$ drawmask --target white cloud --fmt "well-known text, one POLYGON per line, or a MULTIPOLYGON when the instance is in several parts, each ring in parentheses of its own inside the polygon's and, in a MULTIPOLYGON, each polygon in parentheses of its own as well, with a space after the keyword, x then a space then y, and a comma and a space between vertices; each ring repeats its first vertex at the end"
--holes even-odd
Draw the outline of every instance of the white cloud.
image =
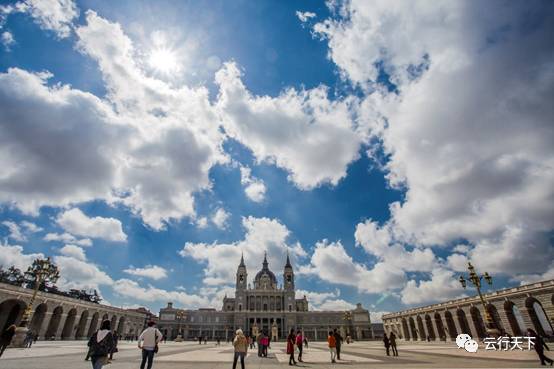
POLYGON ((355 305, 342 299, 339 299, 340 294, 340 290, 336 290, 332 292, 320 292, 308 291, 300 289, 296 289, 296 298, 298 299, 303 298, 305 295, 310 305, 310 310, 322 311, 325 310, 329 311, 338 310, 347 310, 355 308, 355 305))
POLYGON ((221 243, 208 244, 187 242, 179 253, 184 257, 190 257, 198 261, 206 263, 204 283, 208 285, 232 285, 235 281, 235 273, 240 261, 241 253, 243 253, 252 280, 252 273, 259 270, 266 250, 271 268, 275 271, 281 270, 284 266, 288 249, 293 263, 296 257, 305 257, 306 253, 300 244, 289 243, 287 240, 290 233, 288 229, 277 220, 265 218, 243 217, 242 223, 246 232, 243 240, 227 244, 221 243))
POLYGON ((401 292, 401 301, 405 304, 425 304, 458 298, 465 296, 464 291, 455 275, 450 271, 440 268, 438 268, 432 271, 430 280, 421 280, 417 282, 413 280, 408 281, 406 285, 401 292))
POLYGON ((47 233, 43 238, 43 240, 48 241, 59 241, 65 243, 74 244, 87 247, 92 246, 92 240, 87 238, 82 239, 78 239, 76 238, 72 235, 68 233, 58 234, 60 233, 47 233))
POLYGON ((221 229, 225 229, 227 226, 227 222, 230 216, 230 213, 226 212, 223 208, 218 208, 213 215, 211 219, 214 224, 217 228, 221 229))
POLYGON ((388 311, 375 311, 371 310, 370 313, 371 322, 374 323, 382 323, 382 316, 391 313, 388 311))
POLYGON ((10 51, 10 47, 14 44, 15 44, 15 40, 12 33, 8 31, 5 31, 1 33, 0 38, 2 43, 7 51, 10 51))
POLYGON ((355 308, 356 306, 353 304, 349 302, 342 299, 335 299, 333 300, 327 300, 322 303, 319 307, 319 310, 326 311, 335 311, 350 310, 355 308))
MULTIPOLYGON (((109 92, 109 99, 134 130, 133 138, 122 158, 121 179, 119 186, 126 194, 120 200, 141 216, 145 223, 157 230, 163 229, 169 220, 195 216, 193 192, 210 188, 209 170, 214 165, 228 160, 222 149, 224 135, 220 130, 216 113, 209 101, 208 91, 205 87, 190 88, 183 86, 175 88, 160 80, 145 75, 135 57, 136 53, 133 43, 124 33, 119 24, 109 22, 92 11, 86 11, 87 25, 77 28, 78 48, 98 62, 109 92)), ((118 142, 118 146, 126 145, 118 142)))
POLYGON ((131 266, 131 267, 122 271, 126 273, 132 275, 149 278, 156 280, 159 280, 167 277, 167 270, 161 266, 153 265, 149 265, 143 268, 135 268, 131 266))
POLYGON ((111 241, 117 241, 122 242, 127 240, 127 236, 123 231, 121 221, 115 218, 93 217, 89 217, 86 215, 78 208, 72 208, 74 209, 67 210, 59 214, 56 220, 60 226, 70 233, 85 237, 100 238, 111 241))
POLYGON ((65 38, 69 36, 73 27, 72 22, 78 17, 79 13, 78 9, 73 0, 25 0, 25 1, 18 3, 18 10, 28 12, 35 21, 42 29, 47 30, 54 31, 59 38, 65 38))
POLYGON ((40 227, 36 225, 37 224, 25 220, 21 222, 20 225, 25 228, 26 231, 32 233, 37 233, 43 231, 43 228, 40 227))
POLYGON ((15 241, 22 242, 28 241, 27 240, 27 239, 22 233, 19 226, 14 222, 12 221, 2 221, 2 225, 3 225, 9 229, 9 233, 8 237, 15 241))
POLYGON ((217 103, 227 134, 252 150, 257 160, 272 163, 290 172, 289 179, 302 189, 311 189, 325 183, 335 185, 345 176, 348 164, 357 159, 361 141, 360 137, 355 133, 349 107, 355 99, 338 100, 333 101, 328 98, 328 89, 323 86, 310 90, 300 90, 288 89, 275 98, 267 96, 253 96, 242 83, 238 67, 233 63, 226 63, 222 69, 216 73, 216 81, 220 89, 217 103))
POLYGON ((60 289, 94 289, 99 290, 99 286, 104 285, 112 285, 113 281, 111 277, 99 268, 96 264, 81 258, 84 254, 77 254, 76 250, 70 251, 66 250, 66 254, 71 253, 71 255, 60 255, 53 258, 60 271, 60 278, 57 284, 60 289))
POLYGON ((196 220, 196 226, 201 229, 203 229, 207 227, 208 225, 208 221, 207 217, 201 217, 196 220))
POLYGON ((299 11, 296 11, 296 15, 299 19, 303 23, 308 21, 310 19, 316 17, 316 14, 312 12, 307 11, 303 12, 299 11))
POLYGON ((438 265, 434 254, 432 250, 428 248, 424 249, 413 248, 410 252, 404 245, 394 242, 393 232, 389 225, 381 227, 374 221, 368 220, 363 223, 359 223, 356 228, 355 234, 356 244, 364 248, 367 253, 374 256, 388 266, 407 271, 430 271, 438 265))
MULTIPOLYGON (((391 3, 387 1, 366 2, 355 0, 343 3, 339 18, 327 19, 313 28, 328 40, 330 58, 339 66, 345 79, 362 87, 368 93, 358 111, 359 123, 374 142, 380 142, 387 161, 382 164, 390 186, 406 190, 404 202, 391 204, 391 218, 387 225, 392 240, 421 247, 448 246, 462 239, 475 246, 467 254, 480 268, 491 272, 528 274, 546 272, 553 257, 554 249, 548 235, 554 228, 554 209, 551 205, 554 194, 554 132, 552 125, 554 90, 554 74, 552 70, 551 35, 554 31, 553 13, 547 3, 511 2, 494 2, 494 6, 484 8, 474 3, 440 1, 432 4, 422 1, 391 3), (397 90, 391 94, 375 83, 382 72, 389 75, 397 90), (532 14, 536 27, 528 29, 522 25, 524 14, 532 14), (513 255, 527 255, 523 260, 513 255)), ((364 247, 373 253, 384 244, 378 238, 387 236, 376 231, 370 234, 375 243, 364 247)), ((452 267, 460 268, 460 256, 449 259, 452 267)), ((372 147, 368 154, 379 152, 379 147, 372 147)))
POLYGON ((77 259, 82 261, 86 261, 86 256, 83 248, 79 247, 80 246, 72 245, 68 244, 59 250, 60 254, 77 259))
POLYGON ((263 181, 257 178, 252 177, 250 168, 243 166, 240 167, 241 179, 241 184, 246 187, 244 189, 245 193, 249 199, 255 202, 261 202, 265 199, 266 187, 263 181))
POLYGON ((165 303, 168 302, 173 302, 185 308, 211 307, 209 298, 197 295, 192 295, 182 291, 170 291, 153 287, 154 286, 142 287, 137 282, 127 279, 120 279, 114 282, 113 289, 115 294, 135 300, 147 302, 152 302, 157 301, 165 303))
POLYGON ((364 265, 354 261, 350 255, 349 256, 340 242, 329 243, 326 239, 317 243, 312 255, 309 265, 303 266, 299 269, 299 274, 310 275, 314 275, 327 282, 335 284, 341 284, 356 287, 359 291, 369 293, 376 293, 401 288, 405 282, 405 275, 403 270, 394 265, 388 265, 382 262, 376 263, 371 270, 364 265))
POLYGON ((0 245, 0 266, 6 269, 12 266, 16 267, 25 272, 35 259, 40 258, 44 258, 44 254, 40 253, 25 254, 23 251, 23 247, 16 245, 10 245, 6 243, 0 245))

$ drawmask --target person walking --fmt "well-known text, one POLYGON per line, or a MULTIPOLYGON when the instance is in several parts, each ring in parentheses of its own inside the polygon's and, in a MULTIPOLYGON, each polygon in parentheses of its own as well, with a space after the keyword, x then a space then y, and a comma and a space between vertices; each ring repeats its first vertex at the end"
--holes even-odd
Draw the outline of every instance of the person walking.
POLYGON ((248 342, 241 329, 238 329, 234 338, 233 341, 234 350, 233 369, 236 369, 238 359, 240 358, 241 369, 245 369, 244 359, 247 353, 248 347, 248 342))
POLYGON ((304 336, 304 344, 307 349, 308 347, 308 341, 306 336, 304 336))
POLYGON ((16 327, 13 323, 3 332, 2 333, 0 337, 0 357, 1 357, 5 350, 11 343, 13 337, 15 333, 16 327))
POLYGON ((138 348, 142 350, 142 359, 140 369, 145 369, 145 365, 147 364, 147 369, 151 369, 153 364, 154 356, 158 351, 158 344, 162 341, 163 335, 155 326, 155 321, 149 321, 147 325, 148 326, 141 334, 138 339, 138 348))
POLYGON ((328 338, 327 337, 328 345, 331 357, 331 362, 334 363, 337 361, 335 360, 337 351, 336 350, 336 339, 333 331, 329 331, 328 338))
POLYGON ((267 358, 268 352, 269 339, 265 331, 263 331, 262 334, 261 340, 262 352, 262 356, 267 358))
POLYGON ((299 330, 297 331, 296 340, 296 346, 297 346, 299 351, 298 358, 298 362, 303 362, 302 358, 303 348, 304 338, 301 330, 299 330))
POLYGON ((296 336, 292 327, 287 338, 287 354, 289 354, 289 365, 295 365, 297 364, 294 356, 294 348, 296 341, 296 336))
POLYGON ((383 337, 383 340, 384 346, 386 350, 386 355, 389 356, 390 356, 390 342, 386 334, 386 332, 383 337))
POLYGON ((335 328, 333 332, 335 338, 336 344, 336 358, 337 360, 341 360, 340 358, 341 346, 343 339, 343 338, 340 334, 336 328, 335 328))
POLYGON ((32 344, 33 344, 34 334, 31 330, 28 330, 25 337, 24 342, 24 347, 27 348, 31 348, 32 344))
POLYGON ((549 363, 551 367, 552 366, 554 362, 553 360, 544 355, 544 350, 545 348, 550 351, 549 347, 546 344, 541 336, 536 333, 533 329, 528 329, 527 331, 527 335, 532 338, 534 338, 533 343, 534 341, 534 348, 536 352, 539 357, 542 366, 546 365, 545 361, 549 363))
POLYGON ((396 343, 396 337, 394 333, 395 332, 391 332, 389 336, 389 338, 390 346, 392 350, 393 356, 398 356, 398 353, 396 343))
POLYGON ((111 332, 111 324, 110 320, 104 320, 101 325, 100 329, 91 336, 88 342, 88 344, 92 366, 93 369, 101 369, 105 365, 109 363, 108 357, 112 351, 114 347, 114 340, 113 336, 111 332))

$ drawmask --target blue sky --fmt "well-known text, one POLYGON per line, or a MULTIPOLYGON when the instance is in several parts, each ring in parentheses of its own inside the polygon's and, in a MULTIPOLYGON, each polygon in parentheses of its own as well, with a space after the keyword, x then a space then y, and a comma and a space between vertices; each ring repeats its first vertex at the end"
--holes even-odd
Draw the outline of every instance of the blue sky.
POLYGON ((554 166, 552 115, 552 4, 546 1, 519 3, 492 2, 486 10, 466 2, 439 2, 436 7, 424 2, 358 2, 140 1, 116 2, 55 0, 6 2, 0 5, 0 146, 0 157, 6 169, 0 180, 0 264, 23 267, 39 254, 53 256, 63 272, 60 284, 66 288, 97 288, 108 303, 119 306, 145 305, 156 311, 170 300, 182 307, 219 307, 222 296, 232 293, 237 262, 244 252, 250 277, 257 271, 267 250, 272 270, 280 275, 287 251, 293 258, 299 296, 306 293, 314 309, 347 309, 360 301, 378 317, 381 313, 458 297, 466 293, 455 279, 469 261, 494 275, 496 288, 554 278, 553 218, 554 166))

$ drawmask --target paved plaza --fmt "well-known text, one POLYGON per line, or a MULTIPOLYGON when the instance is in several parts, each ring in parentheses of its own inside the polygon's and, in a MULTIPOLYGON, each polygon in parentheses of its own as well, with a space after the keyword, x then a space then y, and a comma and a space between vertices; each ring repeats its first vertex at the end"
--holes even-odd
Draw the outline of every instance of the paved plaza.
MULTIPOLYGON (((341 361, 335 364, 329 363, 329 355, 324 342, 312 342, 304 354, 304 363, 298 363, 300 368, 329 368, 345 366, 352 368, 510 368, 535 368, 540 366, 535 353, 526 351, 485 351, 482 347, 474 354, 456 348, 454 343, 422 343, 402 342, 398 346, 400 357, 387 357, 379 341, 357 342, 343 347, 341 361)), ((30 349, 8 349, 0 360, 0 369, 72 369, 91 368, 90 362, 85 362, 86 341, 58 341, 56 342, 39 342, 30 349)), ((205 345, 192 342, 179 343, 169 342, 161 345, 160 352, 156 357, 154 369, 185 368, 232 368, 233 348, 229 343, 222 343, 220 347, 210 342, 205 345)), ((288 357, 283 343, 274 343, 269 351, 269 358, 259 358, 255 352, 251 352, 246 359, 246 368, 267 368, 288 367, 288 357)), ((119 351, 107 369, 138 369, 140 362, 140 352, 134 343, 120 342, 119 351)))

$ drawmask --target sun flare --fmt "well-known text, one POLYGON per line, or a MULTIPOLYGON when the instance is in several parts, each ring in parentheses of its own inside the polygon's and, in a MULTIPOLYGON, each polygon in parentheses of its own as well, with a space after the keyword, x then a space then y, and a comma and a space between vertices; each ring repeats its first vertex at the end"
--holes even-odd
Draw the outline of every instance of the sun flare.
POLYGON ((160 72, 168 74, 174 72, 178 71, 178 65, 177 58, 174 52, 168 49, 162 48, 164 49, 157 49, 152 51, 149 58, 149 62, 150 66, 160 72))

